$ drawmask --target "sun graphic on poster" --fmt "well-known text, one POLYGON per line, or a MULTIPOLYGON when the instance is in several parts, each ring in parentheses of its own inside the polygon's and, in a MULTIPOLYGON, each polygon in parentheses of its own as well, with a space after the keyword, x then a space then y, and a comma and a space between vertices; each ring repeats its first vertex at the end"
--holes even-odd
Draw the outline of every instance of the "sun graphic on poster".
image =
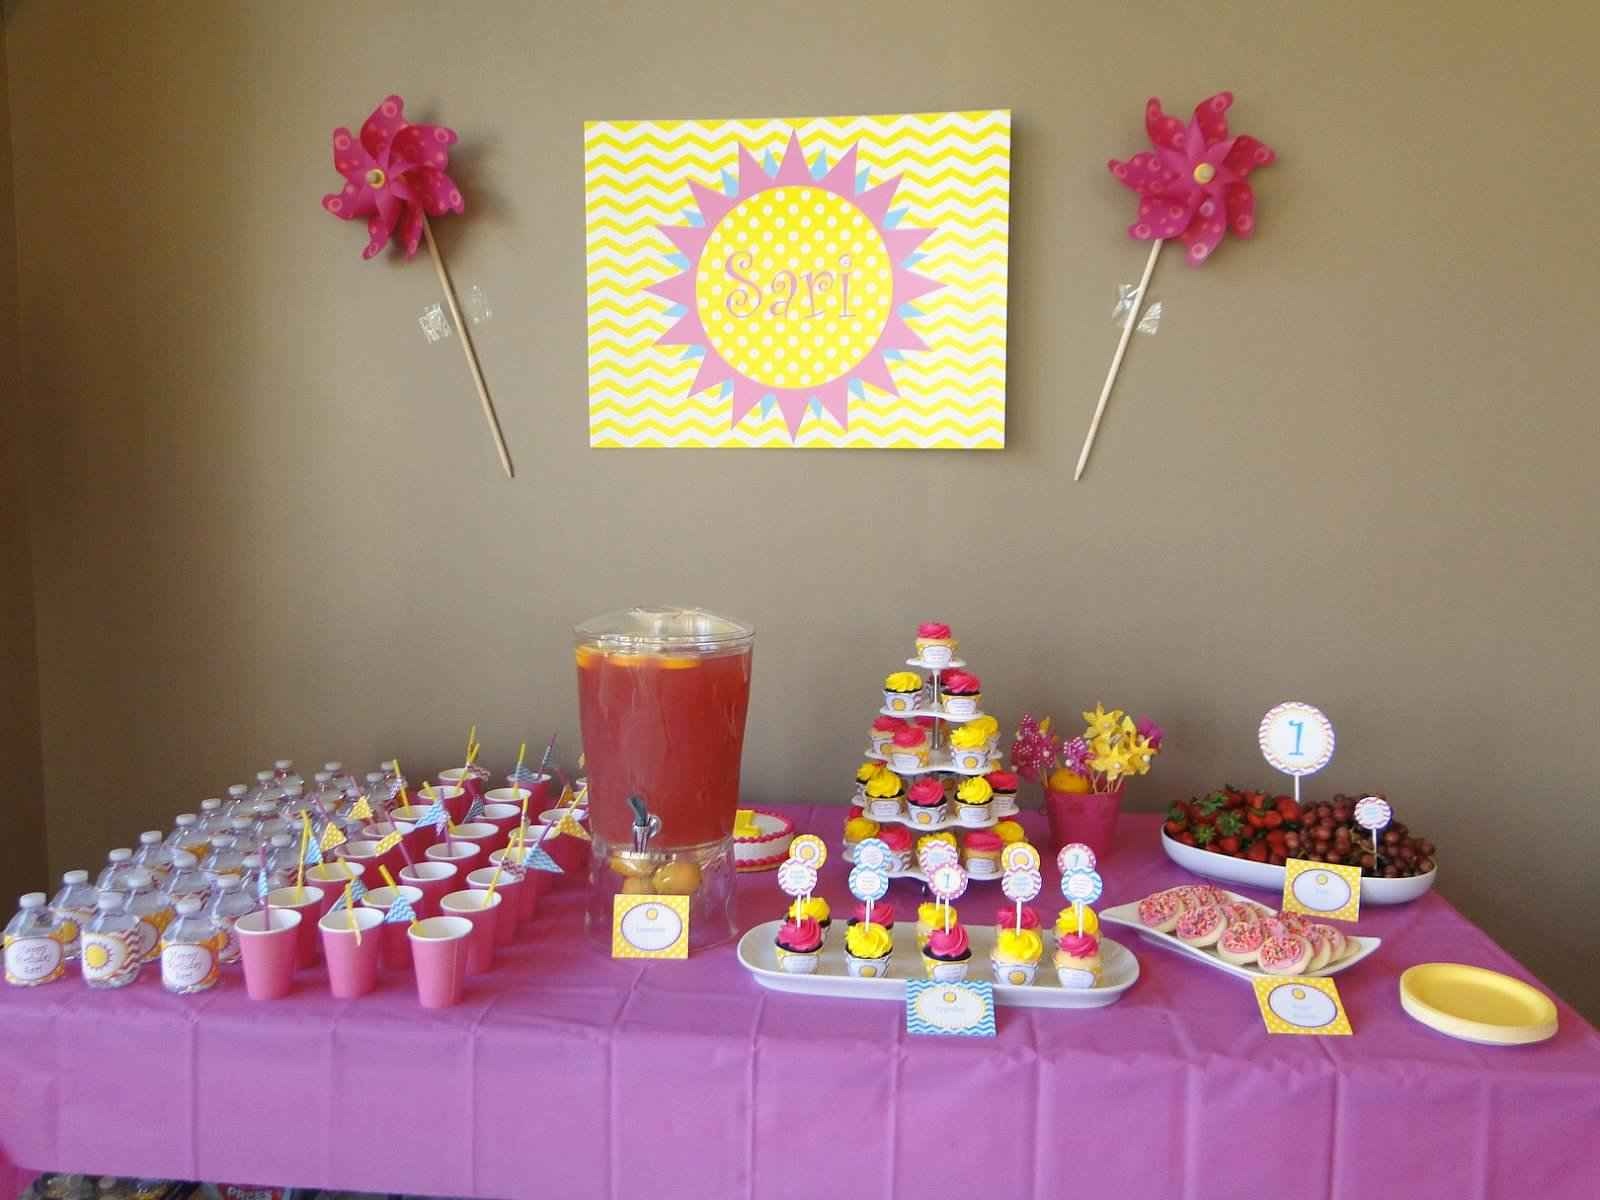
POLYGON ((853 144, 830 169, 823 155, 809 166, 797 134, 792 132, 781 163, 763 168, 744 145, 739 146, 737 178, 725 171, 722 192, 689 182, 696 209, 687 226, 657 226, 678 251, 673 260, 681 272, 646 289, 672 303, 675 322, 655 344, 687 347, 701 362, 688 394, 718 387, 731 404, 731 428, 759 406, 764 414, 776 405, 793 440, 807 414, 828 414, 847 430, 850 398, 868 386, 898 397, 889 362, 904 352, 928 349, 906 322, 917 314, 910 302, 944 285, 911 270, 917 249, 935 230, 897 227, 904 210, 891 208, 900 175, 870 188, 853 144))

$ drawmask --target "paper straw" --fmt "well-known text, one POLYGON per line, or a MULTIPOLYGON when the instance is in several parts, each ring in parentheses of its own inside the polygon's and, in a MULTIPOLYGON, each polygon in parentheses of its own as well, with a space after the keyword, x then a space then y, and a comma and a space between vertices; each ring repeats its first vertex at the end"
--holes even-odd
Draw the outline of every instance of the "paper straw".
POLYGON ((355 917, 353 890, 353 882, 346 882, 344 889, 344 897, 349 927, 355 934, 356 945, 361 945, 362 936, 359 924, 355 917))
POLYGON ((303 828, 298 859, 296 887, 297 891, 297 898, 303 898, 304 888, 303 880, 305 867, 305 860, 309 845, 311 834, 311 826, 309 814, 302 813, 303 828))
POLYGON ((395 880, 387 868, 387 867, 380 864, 378 868, 380 874, 389 888, 397 888, 398 886, 395 880))
POLYGON ((474 744, 476 740, 476 724, 470 725, 466 748, 466 753, 469 763, 474 744))

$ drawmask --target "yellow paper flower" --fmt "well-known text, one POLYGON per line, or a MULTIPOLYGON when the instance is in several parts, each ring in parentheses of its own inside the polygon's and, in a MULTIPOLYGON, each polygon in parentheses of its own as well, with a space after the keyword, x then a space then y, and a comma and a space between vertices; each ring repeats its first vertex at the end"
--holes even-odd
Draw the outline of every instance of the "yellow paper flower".
POLYGON ((1086 723, 1085 739, 1092 741, 1097 738, 1109 736, 1117 732, 1120 723, 1124 716, 1121 710, 1113 710, 1108 713, 1098 701, 1094 712, 1084 711, 1082 715, 1086 723))
POLYGON ((1135 734, 1128 741, 1126 749, 1132 772, 1141 775, 1147 774, 1150 770, 1153 758, 1157 752, 1146 736, 1135 734))

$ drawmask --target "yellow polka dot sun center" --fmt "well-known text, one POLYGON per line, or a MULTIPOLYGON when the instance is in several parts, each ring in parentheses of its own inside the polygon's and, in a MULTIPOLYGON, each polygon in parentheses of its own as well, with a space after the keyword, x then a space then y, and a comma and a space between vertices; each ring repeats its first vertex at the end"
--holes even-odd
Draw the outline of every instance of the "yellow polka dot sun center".
POLYGON ((879 341, 893 304, 892 264, 882 237, 867 216, 851 201, 819 187, 798 186, 765 190, 738 203, 719 221, 708 239, 696 273, 696 305, 713 350, 741 375, 777 389, 816 388, 853 370, 879 341))

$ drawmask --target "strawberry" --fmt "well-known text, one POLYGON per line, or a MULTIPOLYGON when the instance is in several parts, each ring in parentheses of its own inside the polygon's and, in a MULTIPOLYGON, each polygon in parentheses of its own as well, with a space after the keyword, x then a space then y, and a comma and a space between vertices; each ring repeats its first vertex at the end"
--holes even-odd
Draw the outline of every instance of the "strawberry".
POLYGON ((1167 835, 1175 838, 1186 830, 1187 826, 1185 821, 1175 819, 1164 822, 1164 829, 1167 835))
POLYGON ((1274 806, 1285 821, 1299 820, 1301 814, 1298 806, 1292 797, 1285 795, 1277 797, 1274 802, 1274 806))
POLYGON ((1185 830, 1177 835, 1177 840, 1186 845, 1192 847, 1196 845, 1194 834, 1187 830, 1185 830))
POLYGON ((1257 791, 1246 793, 1246 802, 1248 807, 1255 811, 1260 811, 1266 807, 1267 798, 1264 793, 1257 791))
POLYGON ((1193 831, 1194 844, 1204 847, 1209 847, 1214 840, 1216 831, 1211 825, 1207 824, 1200 826, 1193 831))
POLYGON ((1275 809, 1261 814, 1264 827, 1271 829, 1276 829, 1280 827, 1284 824, 1284 818, 1281 812, 1275 809))
POLYGON ((1237 836, 1229 835, 1217 838, 1213 848, 1230 855, 1237 855, 1240 848, 1240 840, 1237 836))
POLYGON ((1258 840, 1250 845, 1245 856, 1251 861, 1261 863, 1266 862, 1268 857, 1268 846, 1263 842, 1258 840))

